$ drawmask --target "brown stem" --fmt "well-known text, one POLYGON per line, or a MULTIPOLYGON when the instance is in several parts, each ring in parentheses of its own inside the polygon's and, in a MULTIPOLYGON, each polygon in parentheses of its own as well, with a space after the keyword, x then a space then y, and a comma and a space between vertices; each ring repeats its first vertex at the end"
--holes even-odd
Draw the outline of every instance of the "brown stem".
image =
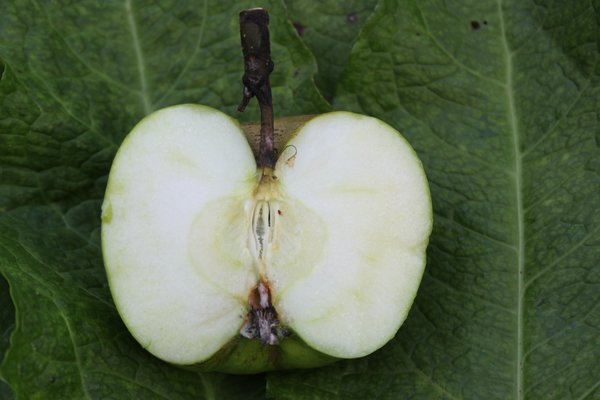
POLYGON ((274 168, 276 160, 276 151, 274 145, 274 122, 271 89, 269 81, 269 76, 274 66, 270 56, 270 43, 268 26, 269 18, 267 11, 260 8, 255 8, 240 12, 240 30, 245 72, 242 80, 244 85, 243 98, 238 108, 242 113, 252 97, 256 97, 259 103, 261 114, 261 138, 257 163, 259 167, 267 167, 274 168))

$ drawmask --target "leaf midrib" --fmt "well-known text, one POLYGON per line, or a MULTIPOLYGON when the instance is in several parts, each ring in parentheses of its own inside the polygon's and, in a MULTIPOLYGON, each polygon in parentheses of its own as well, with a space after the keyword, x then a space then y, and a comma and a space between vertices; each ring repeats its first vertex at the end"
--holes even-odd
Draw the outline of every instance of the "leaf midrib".
POLYGON ((508 114, 513 147, 514 159, 513 168, 517 230, 517 234, 515 246, 517 250, 517 293, 516 316, 516 399, 520 400, 524 398, 523 377, 523 354, 524 294, 525 240, 524 233, 524 209, 522 195, 523 186, 522 179, 522 161, 523 155, 520 149, 520 136, 517 118, 514 94, 513 59, 513 53, 510 48, 506 32, 504 13, 502 7, 502 0, 497 0, 498 7, 500 31, 505 64, 506 97, 508 114))

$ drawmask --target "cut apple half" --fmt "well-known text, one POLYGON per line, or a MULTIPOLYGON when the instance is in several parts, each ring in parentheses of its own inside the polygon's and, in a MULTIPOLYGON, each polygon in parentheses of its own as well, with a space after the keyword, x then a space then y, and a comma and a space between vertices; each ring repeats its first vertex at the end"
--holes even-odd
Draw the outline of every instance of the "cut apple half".
POLYGON ((335 112, 314 117, 300 128, 282 150, 275 168, 258 167, 239 123, 219 111, 200 105, 181 105, 159 110, 142 120, 125 139, 113 163, 102 209, 102 250, 111 292, 120 315, 137 342, 157 357, 174 364, 203 366, 207 369, 234 372, 246 372, 320 365, 341 358, 356 358, 374 352, 393 337, 405 319, 416 294, 425 264, 425 252, 432 225, 431 199, 422 164, 409 144, 395 129, 376 119, 347 112, 335 112))

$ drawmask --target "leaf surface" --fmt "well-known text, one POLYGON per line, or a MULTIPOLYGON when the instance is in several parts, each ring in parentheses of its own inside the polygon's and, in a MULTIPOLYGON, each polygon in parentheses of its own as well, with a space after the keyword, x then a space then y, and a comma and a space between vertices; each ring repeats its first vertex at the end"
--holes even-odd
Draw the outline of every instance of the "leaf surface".
POLYGON ((287 0, 288 15, 300 36, 314 55, 318 64, 319 71, 315 79, 316 84, 324 97, 331 101, 334 96, 336 85, 347 62, 350 51, 360 30, 375 7, 376 0, 333 0, 316 2, 308 0, 287 0))
POLYGON ((412 312, 394 341, 369 358, 342 363, 316 371, 269 375, 268 394, 277 399, 361 399, 365 398, 458 399, 600 399, 600 249, 600 129, 599 2, 593 1, 554 2, 550 1, 381 1, 357 41, 337 92, 334 106, 374 115, 392 124, 407 136, 423 160, 430 182, 435 214, 426 273, 412 312))

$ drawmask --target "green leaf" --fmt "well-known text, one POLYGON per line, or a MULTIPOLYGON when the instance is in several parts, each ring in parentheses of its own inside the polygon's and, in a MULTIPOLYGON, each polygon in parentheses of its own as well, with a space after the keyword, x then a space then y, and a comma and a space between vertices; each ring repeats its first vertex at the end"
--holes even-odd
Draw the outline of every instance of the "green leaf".
POLYGON ((341 0, 317 1, 303 0, 299 1, 285 0, 288 8, 288 14, 298 33, 317 59, 319 70, 315 80, 318 87, 324 97, 331 101, 334 95, 336 85, 347 62, 350 51, 360 30, 374 8, 377 0, 341 0))
MULTIPOLYGON (((264 376, 243 377, 195 373, 172 367, 149 355, 128 333, 113 305, 102 264, 99 239, 100 206, 112 158, 123 137, 142 116, 155 109, 182 102, 203 103, 237 116, 234 110, 242 97, 241 79, 243 67, 239 35, 238 12, 257 3, 140 1, 68 2, 4 1, 0 6, 0 57, 3 67, 0 89, 0 271, 9 283, 16 310, 16 323, 8 351, 0 353, 4 358, 0 371, 19 399, 202 398, 245 399, 264 398, 264 376)), ((271 77, 278 115, 316 112, 329 108, 312 83, 317 66, 285 17, 285 7, 276 1, 259 3, 270 10, 272 51, 278 66, 271 77)), ((256 106, 245 112, 244 119, 259 119, 256 106)), ((8 301, 3 291, 1 301, 8 301)))
MULTIPOLYGON (((279 399, 425 398, 444 399, 600 399, 600 297, 598 272, 600 165, 598 34, 598 0, 569 2, 469 1, 381 1, 359 38, 336 93, 335 106, 379 116, 406 134, 422 157, 430 180, 436 214, 427 270, 416 304, 396 339, 371 357, 339 363, 319 370, 268 375, 268 396, 279 399)), ((20 398, 68 399, 85 398, 264 398, 263 377, 237 377, 191 373, 173 368, 148 355, 128 334, 112 305, 98 248, 99 208, 111 159, 124 134, 149 110, 182 102, 203 102, 232 114, 241 97, 239 81, 242 73, 237 12, 251 3, 195 2, 36 2, 4 1, 0 6, 0 271, 9 281, 17 312, 15 330, 0 371, 20 398)), ((320 112, 328 107, 312 84, 317 65, 296 36, 280 2, 258 2, 270 9, 275 71, 272 78, 277 115, 320 112)), ((344 23, 355 2, 340 4, 288 3, 290 20, 305 25, 304 41, 315 53, 320 67, 319 86, 330 96, 359 26, 344 23)), ((13 320, 8 293, 0 286, 2 327, 1 358, 13 320)), ((357 3, 358 24, 363 22, 371 5, 357 3)), ((255 107, 242 115, 246 119, 257 119, 255 107)), ((7 393, 0 383, 0 398, 7 393)))
POLYGON ((337 107, 363 112, 385 119, 407 136, 423 160, 430 181, 435 214, 426 273, 412 312, 394 341, 373 356, 310 372, 273 374, 268 379, 268 395, 278 399, 399 399, 600 399, 600 391, 600 206, 600 65, 600 2, 594 1, 553 2, 549 1, 403 1, 381 0, 353 50, 335 102, 337 107))

